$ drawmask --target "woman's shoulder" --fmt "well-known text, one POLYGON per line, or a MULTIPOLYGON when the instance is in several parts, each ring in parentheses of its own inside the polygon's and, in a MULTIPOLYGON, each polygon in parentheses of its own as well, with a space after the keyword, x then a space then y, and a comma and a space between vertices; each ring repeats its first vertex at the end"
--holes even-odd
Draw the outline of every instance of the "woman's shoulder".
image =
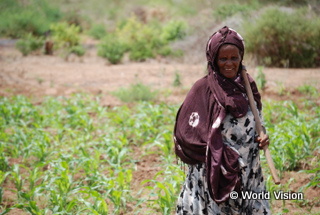
POLYGON ((208 77, 207 75, 197 80, 193 85, 191 89, 197 91, 204 89, 206 89, 208 87, 208 83, 207 79, 208 77))
POLYGON ((196 81, 191 88, 188 93, 186 97, 186 100, 195 100, 196 97, 199 101, 199 99, 204 97, 205 96, 203 95, 208 96, 208 93, 210 93, 208 82, 207 80, 208 78, 209 77, 205 76, 196 81))

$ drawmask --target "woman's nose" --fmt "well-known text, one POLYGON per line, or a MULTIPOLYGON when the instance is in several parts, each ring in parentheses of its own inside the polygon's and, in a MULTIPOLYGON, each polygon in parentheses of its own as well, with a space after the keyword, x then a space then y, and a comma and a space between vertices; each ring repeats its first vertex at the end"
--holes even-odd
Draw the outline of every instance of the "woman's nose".
POLYGON ((233 62, 229 59, 227 59, 225 63, 227 65, 231 65, 232 63, 233 62))

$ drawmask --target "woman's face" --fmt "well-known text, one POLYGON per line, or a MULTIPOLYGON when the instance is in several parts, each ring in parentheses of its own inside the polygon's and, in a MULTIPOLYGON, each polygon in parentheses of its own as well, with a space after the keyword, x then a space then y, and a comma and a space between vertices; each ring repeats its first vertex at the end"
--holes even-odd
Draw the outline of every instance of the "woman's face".
POLYGON ((217 64, 219 68, 219 72, 224 76, 227 78, 235 78, 239 69, 240 64, 241 60, 241 57, 239 49, 235 46, 230 44, 226 44, 221 46, 218 53, 217 64))

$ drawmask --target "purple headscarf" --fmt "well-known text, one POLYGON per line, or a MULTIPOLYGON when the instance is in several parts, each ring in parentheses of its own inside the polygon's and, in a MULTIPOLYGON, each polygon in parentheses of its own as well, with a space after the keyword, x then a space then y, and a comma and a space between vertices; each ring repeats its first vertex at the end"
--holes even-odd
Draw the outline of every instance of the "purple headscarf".
MULTIPOLYGON (((199 80, 194 84, 180 108, 177 114, 174 132, 175 148, 175 153, 185 163, 190 164, 205 163, 207 171, 207 180, 210 194, 213 200, 218 203, 226 201, 229 197, 229 193, 234 190, 239 181, 239 167, 238 160, 239 156, 235 151, 223 144, 220 125, 227 114, 231 114, 235 117, 242 117, 246 115, 249 104, 245 92, 244 82, 239 73, 243 67, 242 62, 244 51, 244 45, 242 37, 235 31, 227 27, 223 27, 209 38, 206 48, 206 54, 208 62, 208 75, 199 80), (235 79, 226 78, 220 74, 215 62, 220 47, 225 44, 230 44, 235 45, 239 49, 241 56, 241 61, 238 73, 235 79)), ((249 75, 249 80, 253 91, 255 100, 260 111, 261 107, 260 95, 253 80, 249 75)))

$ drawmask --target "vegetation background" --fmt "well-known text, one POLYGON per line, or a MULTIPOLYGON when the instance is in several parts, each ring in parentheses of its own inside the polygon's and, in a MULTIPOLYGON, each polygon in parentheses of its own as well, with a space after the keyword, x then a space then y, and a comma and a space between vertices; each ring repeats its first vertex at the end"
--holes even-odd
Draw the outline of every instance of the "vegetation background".
POLYGON ((274 185, 263 155, 261 157, 268 190, 294 193, 303 192, 304 200, 276 200, 272 197, 271 203, 274 214, 319 214, 319 171, 320 116, 319 102, 320 58, 320 2, 316 0, 307 1, 287 0, 276 1, 240 0, 236 1, 196 0, 181 1, 177 0, 154 1, 140 0, 125 1, 105 0, 57 0, 53 2, 44 0, 0 0, 0 204, 0 214, 173 214, 176 200, 185 176, 184 167, 177 164, 173 151, 172 131, 176 113, 187 92, 196 80, 206 74, 204 48, 208 38, 214 31, 226 25, 239 31, 245 40, 246 46, 245 62, 251 75, 255 77, 263 98, 265 122, 272 141, 270 149, 282 183, 278 186, 274 185))

